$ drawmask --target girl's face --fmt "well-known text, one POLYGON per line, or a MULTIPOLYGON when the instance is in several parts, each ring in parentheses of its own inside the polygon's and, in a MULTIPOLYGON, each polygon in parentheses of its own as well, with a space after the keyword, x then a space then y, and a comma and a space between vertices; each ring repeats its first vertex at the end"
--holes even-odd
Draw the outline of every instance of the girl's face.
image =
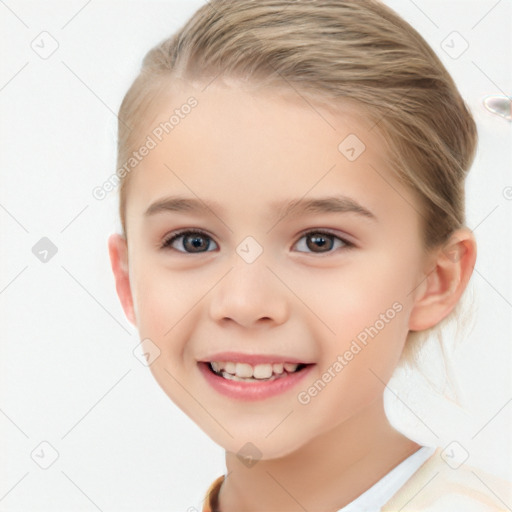
MULTIPOLYGON (((266 459, 288 454, 358 414, 382 396, 384 386, 396 366, 409 329, 409 319, 420 282, 424 279, 427 261, 422 248, 419 213, 413 195, 398 183, 385 163, 385 147, 372 123, 347 106, 336 114, 304 100, 292 91, 288 99, 272 90, 256 92, 216 81, 204 90, 188 84, 160 101, 158 113, 149 132, 140 134, 141 146, 149 135, 155 143, 131 173, 127 198, 127 254, 133 313, 128 312, 148 350, 153 375, 166 394, 216 442, 234 453, 250 441, 266 459), (258 362, 274 363, 270 380, 242 382, 214 374, 207 362, 239 362, 238 371, 253 371, 258 362), (306 368, 290 374, 279 363, 307 363, 306 368), (176 117, 167 133, 161 127, 174 113, 176 117), (192 108, 181 108, 192 95, 198 103, 192 108)), ((268 376, 269 364, 256 368, 257 378, 268 376)), ((228 364, 226 370, 232 373, 238 366, 228 364)))

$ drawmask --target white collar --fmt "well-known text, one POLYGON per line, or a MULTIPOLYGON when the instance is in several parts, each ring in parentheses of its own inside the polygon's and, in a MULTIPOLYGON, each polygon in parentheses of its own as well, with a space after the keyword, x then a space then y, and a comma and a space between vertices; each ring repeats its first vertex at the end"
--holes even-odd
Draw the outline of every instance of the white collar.
POLYGON ((429 446, 424 446, 399 464, 366 491, 354 500, 336 512, 379 512, 382 506, 386 504, 427 459, 435 452, 436 448, 429 446))

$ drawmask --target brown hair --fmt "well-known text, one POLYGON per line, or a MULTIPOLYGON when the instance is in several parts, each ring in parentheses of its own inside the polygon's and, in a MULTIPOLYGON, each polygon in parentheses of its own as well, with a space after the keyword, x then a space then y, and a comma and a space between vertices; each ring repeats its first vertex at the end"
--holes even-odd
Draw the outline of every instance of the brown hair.
MULTIPOLYGON (((118 138, 118 167, 126 160, 133 147, 146 111, 160 89, 175 77, 207 81, 219 75, 282 88, 287 84, 320 102, 335 105, 342 102, 357 104, 383 135, 390 151, 390 163, 400 179, 421 199, 418 209, 423 217, 425 249, 435 246, 446 240, 453 231, 464 224, 464 179, 475 155, 477 139, 476 125, 450 75, 434 52, 418 32, 387 6, 375 0, 334 0, 312 1, 288 0, 208 0, 179 31, 150 50, 144 59, 141 71, 126 94, 119 111, 118 138), (125 123, 138 128, 129 132, 125 123)), ((126 185, 127 175, 120 184, 120 215, 125 236, 126 185)))

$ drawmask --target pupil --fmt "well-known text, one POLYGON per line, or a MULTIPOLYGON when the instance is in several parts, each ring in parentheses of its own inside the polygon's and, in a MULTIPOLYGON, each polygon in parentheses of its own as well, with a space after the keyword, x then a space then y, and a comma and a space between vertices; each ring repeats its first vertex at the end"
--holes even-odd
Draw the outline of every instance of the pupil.
MULTIPOLYGON (((327 240, 330 240, 332 246, 332 240, 323 235, 314 235, 310 237, 312 243, 310 245, 308 242, 308 248, 314 251, 315 249, 322 248, 326 247, 328 244, 327 240)), ((327 247, 328 250, 332 247, 327 247)), ((323 251, 316 251, 319 252, 325 252, 323 251)))
POLYGON ((194 235, 196 236, 191 236, 187 237, 187 241, 189 239, 191 247, 197 249, 202 247, 200 246, 206 246, 207 249, 208 244, 204 244, 204 238, 199 235, 194 235))

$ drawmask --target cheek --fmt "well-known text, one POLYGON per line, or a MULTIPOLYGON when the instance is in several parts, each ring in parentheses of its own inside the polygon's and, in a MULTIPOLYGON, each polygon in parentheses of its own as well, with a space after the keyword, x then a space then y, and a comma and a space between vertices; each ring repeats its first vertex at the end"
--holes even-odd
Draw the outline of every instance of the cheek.
POLYGON ((412 305, 410 293, 413 286, 414 265, 408 265, 406 257, 402 261, 394 255, 381 255, 373 261, 360 261, 344 270, 338 270, 315 281, 317 286, 309 294, 307 303, 328 328, 317 332, 317 338, 321 344, 320 373, 329 372, 337 376, 326 375, 320 380, 332 382, 328 387, 329 401, 333 400, 349 410, 374 398, 376 393, 381 393, 397 364, 408 333, 408 319, 412 305))
POLYGON ((142 272, 138 272, 136 281, 138 317, 137 325, 140 339, 149 339, 159 348, 159 356, 152 361, 149 367, 154 379, 171 400, 189 416, 197 415, 189 395, 179 383, 185 381, 191 371, 197 371, 192 366, 191 358, 187 354, 187 347, 188 333, 193 331, 194 318, 193 311, 194 306, 205 292, 199 282, 196 287, 190 277, 159 268, 155 265, 148 264, 143 266, 142 272))
POLYGON ((386 384, 396 368, 407 334, 407 312, 400 304, 394 303, 391 307, 382 309, 382 316, 378 307, 374 309, 378 315, 373 314, 365 308, 355 314, 345 316, 341 312, 339 317, 345 318, 335 325, 336 337, 323 340, 324 348, 316 376, 301 387, 302 395, 298 396, 299 404, 307 403, 306 409, 312 411, 322 420, 318 428, 328 428, 348 419, 382 396, 386 384))
POLYGON ((199 298, 201 290, 197 290, 191 282, 182 275, 160 269, 155 265, 148 264, 135 270, 136 279, 135 296, 138 318, 138 326, 140 337, 149 338, 163 351, 174 350, 178 348, 175 343, 168 342, 178 333, 179 328, 199 298))
MULTIPOLYGON (((341 340, 347 340, 355 337, 366 328, 377 324, 377 329, 382 330, 382 321, 385 321, 386 331, 390 331, 389 327, 391 323, 395 334, 407 329, 406 312, 410 307, 411 300, 410 293, 413 287, 413 272, 405 268, 400 268, 393 259, 378 258, 377 261, 358 262, 352 265, 326 273, 319 273, 312 279, 305 275, 302 285, 297 287, 298 294, 324 324, 329 330, 331 335, 341 340), (402 312, 397 315, 397 309, 402 312)), ((325 334, 329 337, 329 332, 325 330, 325 334)))

